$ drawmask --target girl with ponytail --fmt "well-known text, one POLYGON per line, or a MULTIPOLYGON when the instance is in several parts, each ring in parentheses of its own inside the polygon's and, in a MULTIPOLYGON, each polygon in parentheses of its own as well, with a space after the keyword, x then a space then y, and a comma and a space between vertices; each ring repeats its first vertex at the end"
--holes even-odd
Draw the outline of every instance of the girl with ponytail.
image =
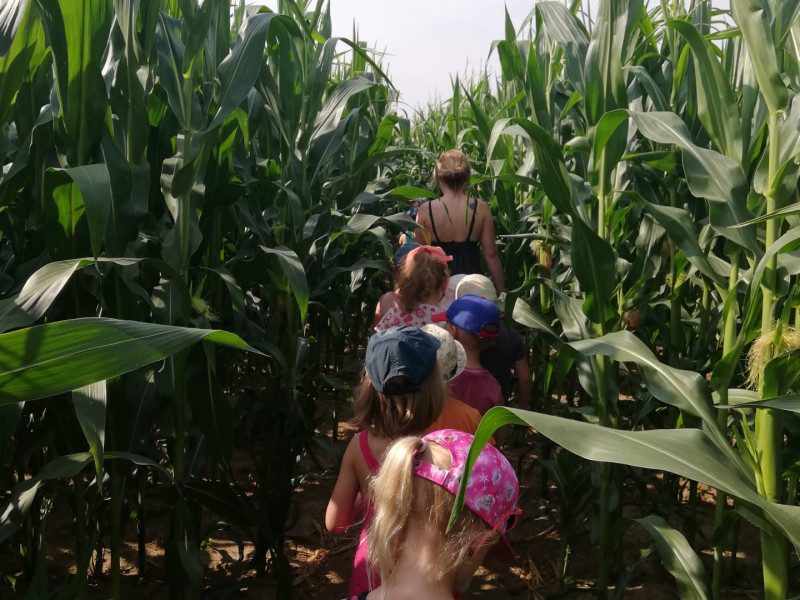
POLYGON ((438 305, 446 289, 449 279, 448 263, 453 259, 436 246, 419 246, 408 253, 403 261, 391 305, 379 302, 376 312, 376 322, 375 331, 380 331, 397 326, 421 327, 432 322, 432 316, 441 312, 438 305))
POLYGON ((463 510, 449 532, 447 527, 473 436, 454 430, 440 430, 421 437, 402 437, 389 448, 377 477, 370 484, 376 512, 369 534, 369 565, 380 573, 381 585, 372 591, 366 590, 357 595, 351 596, 351 600, 454 600, 454 591, 466 583, 480 565, 489 548, 516 524, 521 512, 517 505, 519 486, 512 467, 502 454, 492 446, 484 446, 469 475, 463 510))

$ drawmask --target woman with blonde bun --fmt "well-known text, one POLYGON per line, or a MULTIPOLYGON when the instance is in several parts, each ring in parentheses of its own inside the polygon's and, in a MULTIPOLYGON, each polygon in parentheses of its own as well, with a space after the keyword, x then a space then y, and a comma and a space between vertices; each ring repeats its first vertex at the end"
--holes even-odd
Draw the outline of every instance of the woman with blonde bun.
POLYGON ((415 241, 424 245, 426 234, 431 238, 430 244, 441 247, 445 254, 454 256, 450 266, 450 275, 480 273, 480 259, 481 249, 496 290, 500 293, 505 292, 503 272, 496 245, 495 233, 491 209, 487 203, 467 196, 466 192, 470 177, 470 166, 467 158, 460 150, 449 150, 442 155, 437 164, 433 179, 438 184, 442 194, 441 198, 429 201, 427 207, 421 207, 417 214, 417 223, 425 229, 415 229, 415 241))

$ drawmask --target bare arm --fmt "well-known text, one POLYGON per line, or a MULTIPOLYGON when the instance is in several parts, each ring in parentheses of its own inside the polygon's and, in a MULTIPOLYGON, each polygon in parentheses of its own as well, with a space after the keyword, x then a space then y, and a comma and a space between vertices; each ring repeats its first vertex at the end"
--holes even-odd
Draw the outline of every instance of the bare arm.
POLYGON ((359 452, 357 436, 352 438, 345 452, 342 462, 338 478, 327 507, 325 519, 326 528, 332 533, 336 534, 341 533, 353 524, 354 509, 360 488, 354 460, 354 452, 359 452))
POLYGON ((531 409, 530 400, 531 402, 532 381, 530 369, 526 357, 523 357, 514 362, 514 370, 516 375, 518 388, 518 401, 517 408, 527 410, 531 409))
POLYGON ((498 294, 505 291, 504 275, 496 245, 496 239, 491 210, 487 204, 483 202, 478 202, 478 210, 483 213, 481 219, 482 226, 481 227, 480 241, 484 258, 498 294))

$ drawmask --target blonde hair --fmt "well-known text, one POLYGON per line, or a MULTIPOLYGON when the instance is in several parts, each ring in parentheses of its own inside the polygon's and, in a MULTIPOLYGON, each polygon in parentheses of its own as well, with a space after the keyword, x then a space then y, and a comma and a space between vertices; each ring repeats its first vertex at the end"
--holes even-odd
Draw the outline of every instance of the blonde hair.
MULTIPOLYGON (((428 442, 426 449, 420 437, 406 437, 396 441, 388 450, 378 475, 371 481, 370 488, 376 511, 368 536, 368 548, 369 568, 373 570, 378 567, 382 581, 386 581, 407 546, 413 552, 413 541, 407 538, 410 522, 430 528, 431 532, 439 534, 439 550, 434 554, 441 559, 437 564, 430 563, 430 574, 437 582, 442 580, 464 562, 474 541, 488 532, 489 526, 467 507, 463 510, 450 532, 445 532, 454 503, 455 497, 444 488, 428 480, 413 474, 413 462, 418 458, 448 471, 451 467, 451 457, 449 451, 434 442, 428 442)), ((487 537, 487 544, 495 543, 497 534, 487 537)))
POLYGON ((388 396, 377 391, 365 372, 362 382, 354 394, 354 415, 352 424, 360 429, 372 429, 378 434, 393 438, 415 434, 424 431, 433 424, 443 411, 447 398, 446 385, 437 362, 431 373, 423 383, 418 391, 388 396))
POLYGON ((443 291, 449 279, 449 271, 445 263, 434 261, 430 254, 426 252, 416 252, 408 255, 403 263, 398 279, 397 295, 400 305, 404 312, 410 313, 426 298, 438 290, 443 291))
POLYGON ((465 191, 469 184, 471 170, 468 158, 464 153, 458 150, 453 149, 445 152, 437 162, 432 178, 431 187, 435 187, 437 183, 442 186, 455 191, 465 191))

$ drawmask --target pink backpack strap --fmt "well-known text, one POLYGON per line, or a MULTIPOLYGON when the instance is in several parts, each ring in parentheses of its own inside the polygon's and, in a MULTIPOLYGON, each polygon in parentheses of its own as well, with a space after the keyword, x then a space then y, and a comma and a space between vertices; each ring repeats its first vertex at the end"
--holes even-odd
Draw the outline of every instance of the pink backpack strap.
POLYGON ((364 430, 358 434, 360 448, 367 466, 372 474, 377 474, 380 467, 380 464, 374 456, 371 451, 368 444, 368 432, 364 430))

